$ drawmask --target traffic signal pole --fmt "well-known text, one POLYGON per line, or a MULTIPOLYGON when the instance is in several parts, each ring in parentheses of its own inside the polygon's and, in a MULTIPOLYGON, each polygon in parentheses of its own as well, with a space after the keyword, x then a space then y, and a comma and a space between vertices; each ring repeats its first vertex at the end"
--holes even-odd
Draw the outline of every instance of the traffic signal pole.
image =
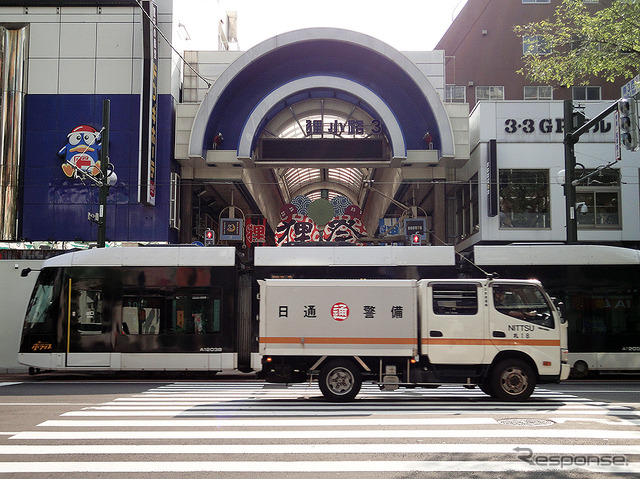
POLYGON ((565 166, 565 173, 564 190, 566 202, 566 227, 567 235, 566 244, 577 244, 577 222, 575 212, 576 189, 573 184, 576 164, 575 151, 574 147, 578 140, 574 135, 573 126, 573 100, 564 100, 564 144, 565 166))
POLYGON ((577 244, 577 221, 575 208, 576 202, 576 196, 575 169, 576 165, 575 150, 575 144, 578 143, 580 136, 587 132, 607 116, 616 110, 618 106, 618 101, 612 104, 595 117, 578 127, 574 126, 573 100, 564 100, 564 143, 565 165, 565 180, 564 184, 566 203, 567 244, 577 244))

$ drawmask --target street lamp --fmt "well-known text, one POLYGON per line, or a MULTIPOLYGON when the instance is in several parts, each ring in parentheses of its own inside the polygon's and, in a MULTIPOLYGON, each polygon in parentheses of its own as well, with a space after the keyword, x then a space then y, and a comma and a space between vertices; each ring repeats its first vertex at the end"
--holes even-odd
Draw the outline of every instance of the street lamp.
POLYGON ((117 176, 112 165, 109 160, 109 133, 110 111, 110 100, 107 99, 103 101, 103 127, 100 132, 102 140, 102 146, 100 152, 100 171, 95 175, 81 168, 67 160, 66 163, 72 167, 80 177, 81 181, 89 180, 100 188, 99 195, 99 213, 88 213, 88 219, 98 225, 98 233, 97 246, 101 248, 105 247, 106 239, 106 209, 107 199, 110 187, 115 185, 117 181, 117 176))

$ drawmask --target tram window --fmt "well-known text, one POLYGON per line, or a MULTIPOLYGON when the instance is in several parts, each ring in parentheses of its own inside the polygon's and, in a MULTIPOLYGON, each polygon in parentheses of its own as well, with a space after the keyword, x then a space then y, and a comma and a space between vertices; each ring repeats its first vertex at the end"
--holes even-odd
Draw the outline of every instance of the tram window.
POLYGON ((74 289, 73 293, 71 309, 71 320, 72 326, 82 335, 88 335, 101 334, 103 331, 103 310, 102 291, 90 290, 74 289))
POLYGON ((215 297, 208 294, 186 293, 184 294, 173 294, 165 296, 146 296, 140 295, 123 297, 122 330, 126 334, 173 334, 182 335, 215 334, 221 331, 221 295, 216 293, 215 297))
POLYGON ((532 285, 514 284, 505 284, 497 285, 493 285, 493 300, 495 309, 504 314, 545 327, 554 328, 554 322, 550 307, 544 297, 543 293, 536 287, 532 285))
POLYGON ((475 315, 478 311, 477 285, 473 284, 436 284, 432 286, 433 296, 433 309, 435 314, 440 315, 475 315))
POLYGON ((174 298, 172 302, 173 318, 173 322, 177 333, 188 334, 214 334, 220 332, 220 299, 214 299, 208 295, 181 295, 174 298))
POLYGON ((129 334, 158 334, 162 331, 160 327, 162 318, 161 310, 162 298, 158 297, 123 297, 123 315, 122 320, 123 324, 122 329, 129 334))

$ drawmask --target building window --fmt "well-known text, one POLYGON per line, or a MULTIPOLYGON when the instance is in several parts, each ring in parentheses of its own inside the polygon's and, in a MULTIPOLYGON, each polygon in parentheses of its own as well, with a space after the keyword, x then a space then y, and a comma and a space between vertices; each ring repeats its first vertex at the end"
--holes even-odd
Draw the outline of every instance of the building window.
POLYGON ((504 229, 515 228, 524 228, 531 229, 550 228, 550 212, 549 173, 546 169, 499 169, 499 178, 500 210, 499 216, 500 220, 500 228, 504 229))
POLYGON ((523 55, 541 55, 548 54, 552 51, 548 46, 543 36, 539 35, 530 35, 532 36, 525 35, 522 42, 523 46, 523 55))
POLYGON ((464 86, 452 85, 445 85, 445 101, 453 103, 466 103, 466 89, 464 86))
POLYGON ((550 86, 524 86, 524 100, 553 100, 553 88, 550 86))
POLYGON ((593 170, 585 170, 584 175, 588 178, 576 187, 576 198, 577 208, 576 217, 578 226, 581 230, 594 228, 603 229, 617 229, 621 228, 620 219, 620 171, 616 169, 602 169, 597 172, 593 170))
POLYGON ((476 89, 476 101, 485 100, 504 100, 504 86, 477 86, 476 89))
POLYGON ((573 86, 572 89, 572 100, 601 100, 601 87, 597 86, 573 86))

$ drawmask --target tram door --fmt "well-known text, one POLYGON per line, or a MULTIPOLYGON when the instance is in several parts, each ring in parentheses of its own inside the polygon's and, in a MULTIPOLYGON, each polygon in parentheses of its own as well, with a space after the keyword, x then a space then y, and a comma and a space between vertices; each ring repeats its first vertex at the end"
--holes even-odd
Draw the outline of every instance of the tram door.
POLYGON ((71 367, 109 367, 112 347, 111 343, 112 339, 110 323, 106 318, 104 291, 100 280, 69 279, 67 292, 68 298, 66 348, 67 355, 66 366, 71 367))

